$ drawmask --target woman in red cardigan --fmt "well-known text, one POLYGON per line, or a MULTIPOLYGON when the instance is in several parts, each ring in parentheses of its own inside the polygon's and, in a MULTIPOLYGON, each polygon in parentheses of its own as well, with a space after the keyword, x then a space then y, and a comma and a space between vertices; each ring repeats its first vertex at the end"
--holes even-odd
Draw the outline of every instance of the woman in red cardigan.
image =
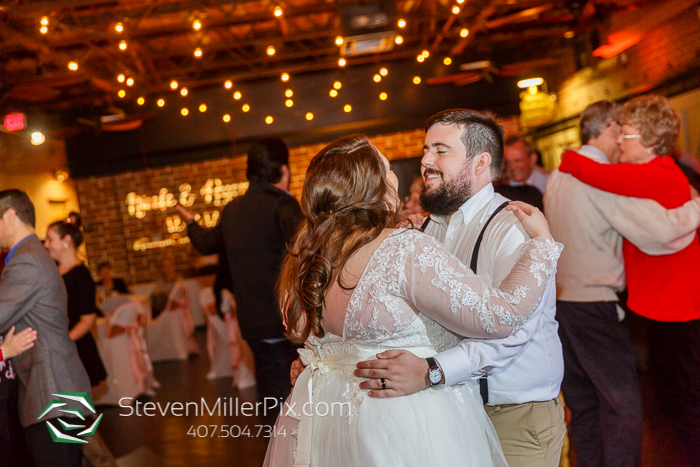
MULTIPOLYGON (((694 241, 682 251, 668 256, 649 256, 625 240, 623 245, 630 309, 649 319, 649 350, 660 403, 666 407, 692 457, 694 466, 700 466, 700 292, 700 245, 697 234, 694 241)), ((601 190, 625 196, 653 199, 668 209, 679 207, 691 199, 691 190, 687 179, 670 156, 678 136, 680 120, 666 98, 652 95, 634 99, 625 104, 620 114, 621 133, 617 141, 621 151, 620 164, 601 164, 571 151, 565 152, 559 170, 571 174, 581 181, 601 190)))

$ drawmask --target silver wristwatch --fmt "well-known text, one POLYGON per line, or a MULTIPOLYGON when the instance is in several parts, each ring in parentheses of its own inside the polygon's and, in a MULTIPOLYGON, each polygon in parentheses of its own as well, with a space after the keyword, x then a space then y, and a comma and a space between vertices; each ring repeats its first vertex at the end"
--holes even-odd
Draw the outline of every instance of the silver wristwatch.
POLYGON ((443 375, 441 370, 438 366, 434 358, 431 357, 426 359, 429 365, 429 369, 428 378, 432 386, 440 384, 442 380, 443 375))

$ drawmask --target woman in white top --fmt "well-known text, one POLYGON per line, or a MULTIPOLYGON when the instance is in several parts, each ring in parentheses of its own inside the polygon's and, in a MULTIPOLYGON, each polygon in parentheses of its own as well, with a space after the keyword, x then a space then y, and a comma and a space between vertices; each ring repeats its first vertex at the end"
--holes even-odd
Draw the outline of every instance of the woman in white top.
MULTIPOLYGON (((406 349, 425 358, 457 344, 465 336, 485 338, 504 337, 519 329, 540 300, 549 276, 553 273, 561 247, 552 240, 544 215, 527 205, 517 204, 508 207, 521 221, 533 239, 526 243, 522 256, 499 289, 490 288, 432 238, 415 229, 393 228, 398 220, 397 180, 384 156, 364 137, 355 135, 335 141, 314 157, 307 172, 301 202, 306 216, 282 269, 278 289, 289 339, 307 347, 300 352, 306 366, 275 425, 265 461, 266 466, 438 466, 482 467, 506 465, 496 434, 483 409, 477 388, 469 384, 446 387, 438 385, 412 395, 388 399, 371 399, 358 386, 361 380, 351 374, 357 362, 393 348, 406 349)), ((377 387, 391 382, 377 380, 377 387)))

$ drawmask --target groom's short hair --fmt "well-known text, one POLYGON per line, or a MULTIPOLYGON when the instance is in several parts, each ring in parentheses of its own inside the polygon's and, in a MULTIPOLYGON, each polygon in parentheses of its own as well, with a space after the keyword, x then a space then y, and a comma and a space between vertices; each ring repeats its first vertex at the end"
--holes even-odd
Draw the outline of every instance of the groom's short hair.
POLYGON ((504 158, 504 130, 496 121, 494 115, 487 112, 483 113, 467 109, 450 109, 436 113, 427 120, 425 128, 426 133, 434 124, 455 125, 462 129, 460 138, 466 149, 468 159, 471 159, 477 155, 485 152, 491 155, 492 162, 490 166, 492 179, 497 179, 501 174, 504 158))

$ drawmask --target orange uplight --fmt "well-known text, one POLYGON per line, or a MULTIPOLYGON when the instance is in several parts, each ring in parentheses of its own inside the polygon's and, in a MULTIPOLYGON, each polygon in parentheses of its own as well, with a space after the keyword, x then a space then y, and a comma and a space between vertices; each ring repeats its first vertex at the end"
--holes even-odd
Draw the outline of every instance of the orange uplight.
POLYGON ((599 47, 592 52, 593 56, 604 58, 610 58, 619 54, 636 44, 640 41, 642 35, 635 35, 631 36, 624 33, 612 33, 608 38, 609 43, 599 47))

